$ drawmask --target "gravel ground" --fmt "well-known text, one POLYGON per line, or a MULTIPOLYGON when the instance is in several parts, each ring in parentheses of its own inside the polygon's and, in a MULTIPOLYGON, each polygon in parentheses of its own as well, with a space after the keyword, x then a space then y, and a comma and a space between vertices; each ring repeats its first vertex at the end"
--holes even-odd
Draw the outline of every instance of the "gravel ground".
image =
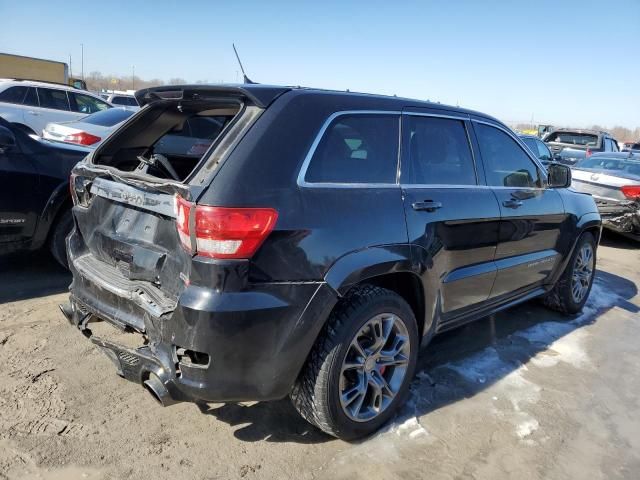
POLYGON ((597 280, 584 314, 567 320, 532 302, 440 336, 423 353, 409 403, 382 432, 362 442, 350 444, 323 435, 299 418, 287 400, 242 405, 182 404, 162 409, 142 387, 118 378, 110 361, 64 321, 56 306, 65 300, 69 277, 45 256, 26 255, 0 260, 0 470, 0 479, 38 479, 42 480, 184 478, 197 479, 274 478, 316 479, 471 478, 583 479, 640 478, 640 342, 640 271, 640 245, 607 234, 599 251, 597 280))

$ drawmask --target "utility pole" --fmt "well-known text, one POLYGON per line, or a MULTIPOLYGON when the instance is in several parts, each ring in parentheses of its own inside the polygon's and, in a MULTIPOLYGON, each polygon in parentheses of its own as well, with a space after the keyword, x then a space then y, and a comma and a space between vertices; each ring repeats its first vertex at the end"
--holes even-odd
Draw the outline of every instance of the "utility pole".
POLYGON ((132 68, 132 89, 135 90, 135 65, 133 65, 132 68))
POLYGON ((83 82, 85 78, 84 75, 84 46, 82 42, 81 44, 81 72, 83 82))
POLYGON ((73 77, 72 68, 72 57, 70 53, 69 56, 69 76, 72 77, 73 77))

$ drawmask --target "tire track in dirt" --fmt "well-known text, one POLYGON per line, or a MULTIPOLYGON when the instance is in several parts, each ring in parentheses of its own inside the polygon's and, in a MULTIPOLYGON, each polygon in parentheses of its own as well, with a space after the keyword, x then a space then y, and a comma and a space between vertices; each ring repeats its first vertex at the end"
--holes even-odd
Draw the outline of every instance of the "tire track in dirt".
POLYGON ((43 350, 46 345, 46 340, 39 340, 26 350, 21 348, 14 336, 8 335, 0 347, 0 361, 5 367, 0 374, 0 438, 10 438, 17 435, 57 436, 85 436, 85 429, 83 425, 65 418, 66 406, 59 392, 60 386, 54 373, 55 369, 52 361, 43 355, 43 350))

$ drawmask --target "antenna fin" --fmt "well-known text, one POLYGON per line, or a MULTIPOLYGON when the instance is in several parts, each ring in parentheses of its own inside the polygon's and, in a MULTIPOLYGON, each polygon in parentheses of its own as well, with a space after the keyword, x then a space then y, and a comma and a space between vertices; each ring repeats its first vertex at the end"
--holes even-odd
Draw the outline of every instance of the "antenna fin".
POLYGON ((255 84, 257 83, 249 79, 249 78, 246 74, 241 61, 234 43, 232 43, 232 46, 237 60, 243 75, 243 80, 245 84, 255 84))

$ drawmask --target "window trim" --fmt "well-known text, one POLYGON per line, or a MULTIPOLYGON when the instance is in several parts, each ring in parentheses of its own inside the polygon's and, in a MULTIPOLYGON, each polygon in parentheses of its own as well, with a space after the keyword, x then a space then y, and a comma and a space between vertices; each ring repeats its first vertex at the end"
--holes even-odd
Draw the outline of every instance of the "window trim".
MULTIPOLYGON (((358 183, 336 182, 307 182, 305 179, 308 168, 317 148, 328 128, 336 119, 342 116, 361 115, 390 115, 397 116, 400 122, 402 113, 398 110, 346 110, 335 112, 328 117, 321 127, 305 157, 297 177, 297 186, 305 188, 400 188, 397 173, 394 183, 358 183)), ((399 121, 398 136, 398 150, 396 162, 396 172, 398 171, 400 159, 401 125, 399 121)))
MULTIPOLYGON (((476 156, 467 123, 470 119, 470 116, 439 114, 433 113, 406 111, 402 111, 402 115, 410 116, 429 117, 449 119, 462 121, 472 158, 476 180, 476 183, 471 185, 467 184, 427 184, 407 183, 401 182, 400 184, 402 188, 436 188, 440 189, 445 188, 454 188, 454 189, 483 187, 487 185, 481 185, 476 156)), ((399 164, 400 170, 402 166, 402 152, 401 152, 399 164)), ((403 133, 401 129, 401 142, 403 137, 403 133)))
MULTIPOLYGON (((508 189, 513 190, 514 188, 520 190, 531 190, 538 191, 547 189, 548 175, 547 169, 542 164, 540 160, 532 156, 528 151, 529 150, 521 139, 517 137, 514 133, 496 123, 480 120, 472 118, 471 121, 477 123, 486 125, 502 131, 512 138, 518 145, 525 154, 538 168, 540 172, 542 186, 538 187, 518 187, 496 186, 487 185, 488 187, 496 189, 508 189)), ((480 154, 482 157, 482 153, 480 150, 480 154)), ((483 163, 485 161, 483 157, 483 163)), ((485 169, 486 171, 486 164, 485 169)))

